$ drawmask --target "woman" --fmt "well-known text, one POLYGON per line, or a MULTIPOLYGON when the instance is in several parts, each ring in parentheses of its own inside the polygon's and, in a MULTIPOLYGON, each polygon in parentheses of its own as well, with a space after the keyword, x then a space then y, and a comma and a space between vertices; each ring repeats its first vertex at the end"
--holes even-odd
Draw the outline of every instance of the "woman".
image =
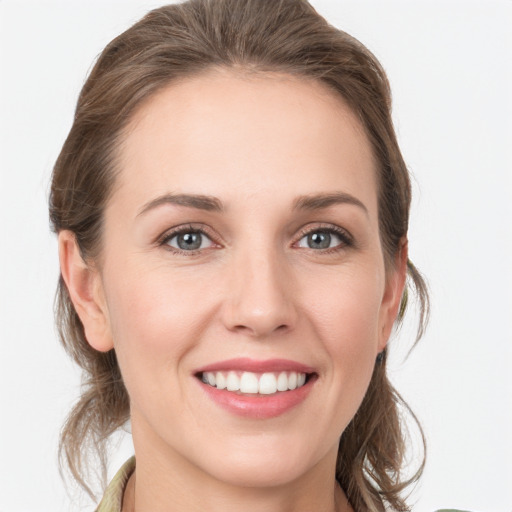
POLYGON ((422 465, 408 481, 402 478, 404 443, 398 407, 401 401, 386 377, 386 346, 395 321, 401 321, 407 303, 406 276, 421 303, 420 336, 427 313, 425 283, 408 259, 407 232, 411 185, 391 123, 389 86, 380 64, 358 41, 328 25, 304 0, 193 0, 153 11, 106 47, 81 91, 73 126, 54 169, 50 202, 51 221, 58 235, 62 278, 59 284, 58 322, 64 346, 84 370, 86 386, 63 431, 60 449, 74 476, 90 492, 83 476, 85 450, 94 445, 103 465, 107 437, 130 419, 136 458, 128 461, 106 491, 98 511, 228 509, 279 511, 408 510, 400 492, 420 476, 422 465))

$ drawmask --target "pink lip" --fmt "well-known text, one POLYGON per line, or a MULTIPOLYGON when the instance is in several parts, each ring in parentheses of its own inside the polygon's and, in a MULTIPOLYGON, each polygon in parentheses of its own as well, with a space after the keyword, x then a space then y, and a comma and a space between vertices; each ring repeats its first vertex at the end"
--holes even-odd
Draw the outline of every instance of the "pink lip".
POLYGON ((209 398, 221 407, 229 412, 243 417, 255 419, 269 419, 283 414, 298 405, 305 400, 317 379, 313 377, 301 387, 291 391, 279 392, 273 395, 257 395, 239 394, 225 390, 220 390, 216 388, 197 380, 198 383, 209 398))
POLYGON ((257 360, 246 358, 237 358, 218 362, 199 368, 193 372, 196 374, 205 372, 226 371, 232 370, 235 371, 247 371, 257 373, 288 371, 293 371, 303 373, 314 373, 315 369, 306 365, 291 360, 281 359, 257 360))
POLYGON ((198 377, 196 381, 208 398, 227 411, 238 416, 255 419, 267 419, 279 416, 302 403, 307 397, 317 380, 317 376, 313 368, 294 361, 282 359, 262 360, 254 360, 247 358, 238 358, 215 363, 200 368, 194 373, 197 378, 202 372, 229 371, 248 371, 256 373, 288 371, 292 371, 310 374, 306 383, 298 389, 282 392, 278 392, 272 395, 244 394, 219 389, 204 383, 198 377))

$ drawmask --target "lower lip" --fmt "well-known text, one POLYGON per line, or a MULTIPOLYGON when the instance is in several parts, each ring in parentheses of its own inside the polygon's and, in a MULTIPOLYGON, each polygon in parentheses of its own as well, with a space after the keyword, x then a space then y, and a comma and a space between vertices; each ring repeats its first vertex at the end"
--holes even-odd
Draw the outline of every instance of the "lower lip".
POLYGON ((208 397, 221 407, 230 412, 239 416, 256 419, 266 419, 279 416, 290 410, 304 401, 313 387, 316 377, 312 375, 304 385, 297 389, 283 392, 278 392, 271 395, 259 395, 239 394, 225 390, 221 390, 197 380, 208 397))

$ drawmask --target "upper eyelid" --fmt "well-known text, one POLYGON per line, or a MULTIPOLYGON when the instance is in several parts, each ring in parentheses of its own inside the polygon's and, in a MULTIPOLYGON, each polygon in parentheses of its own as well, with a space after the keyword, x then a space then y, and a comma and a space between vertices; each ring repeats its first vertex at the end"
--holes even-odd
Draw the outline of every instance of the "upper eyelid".
POLYGON ((318 231, 331 231, 335 233, 348 239, 352 243, 354 242, 354 238, 350 232, 344 228, 334 224, 328 223, 318 223, 311 227, 305 226, 299 230, 299 233, 294 242, 295 243, 301 239, 305 236, 313 232, 318 231))
POLYGON ((216 244, 220 244, 218 235, 216 236, 211 228, 207 227, 203 224, 199 225, 194 225, 194 223, 190 223, 176 226, 165 231, 157 238, 156 243, 160 245, 164 244, 170 240, 174 237, 182 233, 193 232, 201 233, 209 238, 212 242, 216 244))
MULTIPOLYGON (((165 231, 156 239, 156 243, 160 244, 164 244, 174 237, 182 233, 191 232, 199 232, 206 236, 215 244, 222 245, 221 238, 212 228, 207 225, 200 223, 186 223, 171 228, 165 231)), ((300 228, 291 243, 294 245, 304 237, 313 232, 323 230, 332 232, 347 239, 347 242, 354 243, 354 238, 350 232, 344 228, 335 224, 324 222, 311 222, 300 228)))

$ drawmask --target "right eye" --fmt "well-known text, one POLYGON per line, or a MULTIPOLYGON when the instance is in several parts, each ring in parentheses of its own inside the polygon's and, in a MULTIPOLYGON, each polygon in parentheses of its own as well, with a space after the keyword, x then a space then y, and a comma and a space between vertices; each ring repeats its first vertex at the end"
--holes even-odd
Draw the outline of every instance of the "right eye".
POLYGON ((162 244, 167 245, 181 252, 192 252, 212 247, 216 244, 201 230, 186 229, 177 232, 173 232, 163 240, 162 244))

